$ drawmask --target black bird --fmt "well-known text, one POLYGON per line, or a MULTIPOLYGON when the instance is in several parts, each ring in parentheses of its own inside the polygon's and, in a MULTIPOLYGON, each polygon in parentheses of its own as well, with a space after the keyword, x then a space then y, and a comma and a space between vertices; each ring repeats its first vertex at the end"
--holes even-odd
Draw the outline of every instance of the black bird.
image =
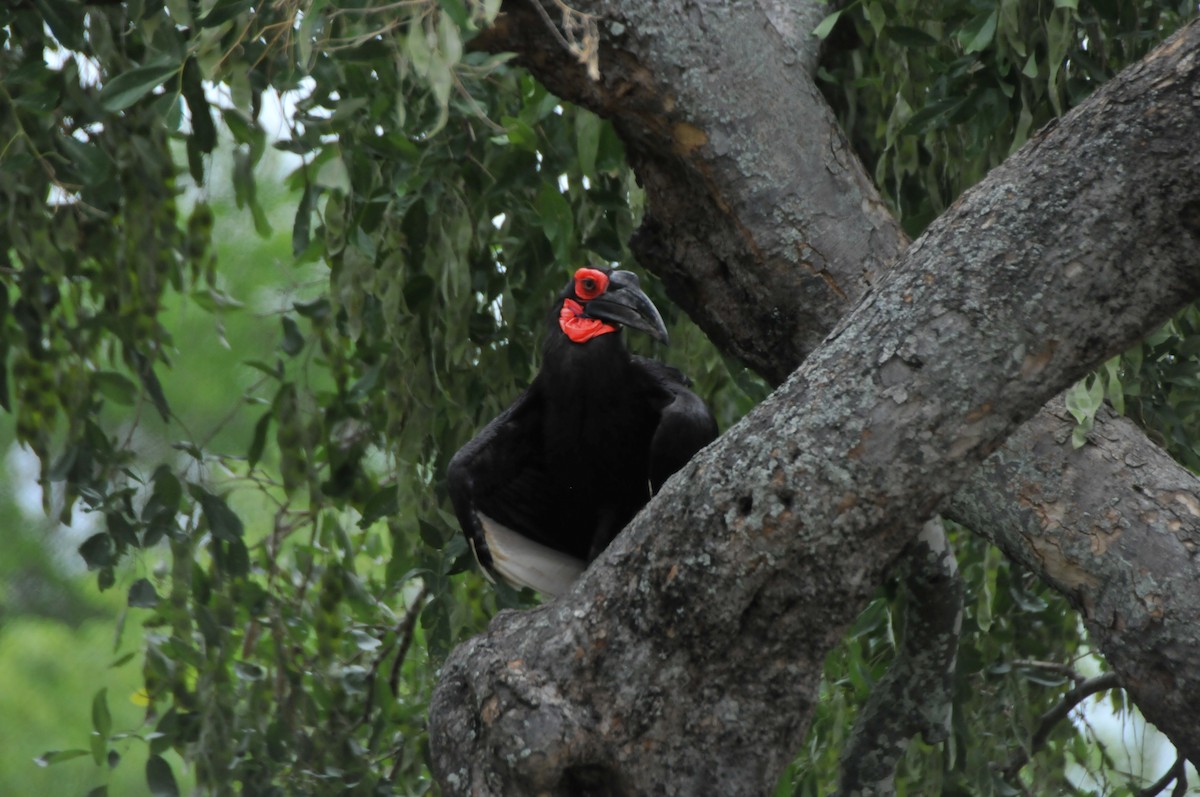
POLYGON ((628 353, 622 338, 622 326, 643 331, 665 344, 668 335, 658 310, 641 289, 637 275, 620 269, 580 268, 557 298, 548 321, 542 368, 527 391, 453 456, 448 469, 449 492, 460 523, 483 570, 518 587, 528 587, 551 596, 563 593, 671 475, 717 435, 716 423, 703 401, 689 389, 690 382, 678 369, 628 353))

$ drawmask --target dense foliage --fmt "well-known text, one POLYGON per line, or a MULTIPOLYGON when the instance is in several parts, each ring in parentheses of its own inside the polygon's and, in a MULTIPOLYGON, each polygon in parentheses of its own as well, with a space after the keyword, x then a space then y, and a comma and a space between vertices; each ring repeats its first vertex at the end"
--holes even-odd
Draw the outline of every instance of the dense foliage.
MULTIPOLYGON (((422 740, 426 703, 439 657, 499 608, 531 600, 478 579, 445 500, 442 474, 452 451, 513 398, 534 372, 549 299, 576 265, 626 261, 642 198, 611 127, 589 113, 564 105, 504 58, 470 52, 469 38, 498 13, 498 3, 199 0, 130 0, 121 4, 23 0, 0 11, 0 403, 20 441, 38 454, 49 513, 103 518, 80 552, 103 590, 120 586, 145 633, 142 665, 148 783, 157 794, 178 789, 166 751, 178 752, 204 794, 424 793, 430 788, 422 740), (272 299, 264 308, 276 340, 244 352, 232 372, 199 374, 228 392, 228 417, 188 421, 188 382, 174 378, 196 341, 177 323, 181 305, 211 316, 215 330, 250 310, 246 282, 217 254, 231 216, 214 197, 225 184, 260 235, 278 241, 293 270, 271 271, 272 299), (269 141, 264 109, 283 97, 294 110, 279 141, 269 141), (283 191, 290 211, 282 221, 263 198, 283 191), (271 146, 294 156, 282 169, 271 146), (222 434, 238 416, 242 437, 222 434)), ((853 140, 908 229, 916 232, 989 167, 1178 24, 1187 9, 1139 3, 946 2, 851 3, 818 30, 829 38, 821 77, 853 140)), ((1073 665, 1088 649, 1066 604, 958 531, 970 595, 952 742, 912 751, 902 777, 909 793, 1008 793, 996 770, 1070 681, 1029 661, 1073 665)), ((882 595, 828 662, 824 701, 804 754, 780 786, 780 794, 827 794, 849 718, 886 665, 903 622, 902 600, 882 595)), ((1083 417, 1106 395, 1131 406, 1193 465, 1196 319, 1190 314, 1076 392, 1083 417)), ((719 353, 658 294, 676 343, 661 355, 691 373, 725 429, 763 395, 762 384, 719 353)), ((1086 793, 1065 775, 1067 762, 1110 771, 1084 734, 1065 724, 1024 775, 1036 792, 1086 793)), ((115 732, 102 691, 76 734, 98 766, 110 761, 115 732)))

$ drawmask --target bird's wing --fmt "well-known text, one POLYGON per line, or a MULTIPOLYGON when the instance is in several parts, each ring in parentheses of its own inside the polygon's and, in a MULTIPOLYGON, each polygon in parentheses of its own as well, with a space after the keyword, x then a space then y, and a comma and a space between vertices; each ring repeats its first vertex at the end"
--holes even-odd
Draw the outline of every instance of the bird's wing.
POLYGON ((494 571, 508 583, 518 588, 527 587, 537 591, 548 597, 556 597, 566 592, 582 573, 586 566, 585 561, 541 544, 499 523, 480 512, 479 517, 494 571))
POLYGON ((690 389, 690 381, 677 369, 647 358, 635 357, 633 361, 657 392, 659 406, 659 420, 650 447, 649 471, 652 490, 657 493, 666 479, 685 465, 693 455, 717 437, 717 426, 714 418, 704 401, 690 389))
POLYGON ((495 574, 517 587, 527 587, 552 595, 560 593, 583 570, 583 562, 545 546, 557 521, 546 498, 549 482, 542 453, 541 396, 535 384, 454 455, 447 470, 449 493, 458 519, 478 561, 488 573, 495 574))

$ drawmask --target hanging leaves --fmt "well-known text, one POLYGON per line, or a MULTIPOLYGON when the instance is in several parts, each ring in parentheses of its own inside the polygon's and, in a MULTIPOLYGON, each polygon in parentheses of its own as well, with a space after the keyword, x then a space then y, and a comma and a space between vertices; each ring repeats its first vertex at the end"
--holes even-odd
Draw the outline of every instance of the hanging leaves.
POLYGON ((164 55, 145 65, 135 68, 116 76, 104 84, 99 95, 101 107, 110 112, 122 111, 132 106, 168 79, 179 74, 182 64, 164 55))

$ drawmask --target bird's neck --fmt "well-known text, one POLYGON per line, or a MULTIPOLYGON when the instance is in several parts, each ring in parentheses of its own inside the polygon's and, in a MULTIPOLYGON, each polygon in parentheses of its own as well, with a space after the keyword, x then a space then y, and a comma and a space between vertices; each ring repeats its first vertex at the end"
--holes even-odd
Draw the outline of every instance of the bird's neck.
POLYGON ((603 394, 622 381, 631 365, 631 358, 625 346, 620 328, 609 325, 611 330, 593 336, 581 343, 573 341, 555 322, 550 330, 544 345, 542 370, 545 378, 551 380, 561 389, 575 389, 584 393, 603 394))

